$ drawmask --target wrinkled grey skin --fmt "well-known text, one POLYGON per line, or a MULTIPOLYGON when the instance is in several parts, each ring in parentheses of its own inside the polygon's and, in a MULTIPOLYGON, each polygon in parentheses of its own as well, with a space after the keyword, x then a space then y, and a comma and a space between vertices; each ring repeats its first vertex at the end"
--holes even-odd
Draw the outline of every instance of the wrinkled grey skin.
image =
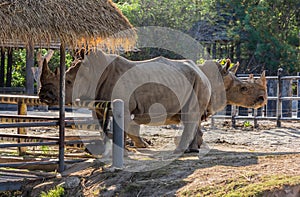
MULTIPOLYGON (((176 124, 182 122, 184 126, 183 134, 175 152, 181 152, 191 149, 195 149, 199 148, 202 142, 202 133, 200 129, 201 120, 224 108, 228 104, 234 104, 240 106, 256 108, 263 106, 266 102, 267 97, 266 92, 266 83, 264 73, 260 79, 254 80, 242 81, 234 76, 237 66, 229 69, 230 61, 228 61, 225 67, 213 61, 206 61, 203 65, 197 66, 190 60, 172 60, 162 57, 144 61, 130 61, 122 57, 115 55, 110 55, 100 51, 89 55, 82 61, 75 62, 66 73, 66 104, 71 104, 76 98, 91 100, 112 100, 116 98, 125 100, 125 130, 128 135, 134 142, 136 147, 146 147, 147 145, 139 135, 139 124, 153 125, 176 124)), ((54 105, 58 103, 59 88, 59 72, 50 72, 46 60, 44 62, 41 78, 41 88, 39 93, 40 99, 50 105, 54 105)), ((98 110, 97 115, 100 120, 103 120, 102 112, 98 110)))

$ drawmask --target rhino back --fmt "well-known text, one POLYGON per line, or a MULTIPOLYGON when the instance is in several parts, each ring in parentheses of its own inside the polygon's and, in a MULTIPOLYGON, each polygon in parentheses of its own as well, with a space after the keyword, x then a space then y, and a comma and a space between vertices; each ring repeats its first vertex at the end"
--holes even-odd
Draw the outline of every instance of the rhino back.
POLYGON ((114 59, 103 73, 99 81, 97 89, 97 99, 104 100, 111 100, 119 98, 125 101, 125 107, 129 108, 129 113, 134 114, 136 122, 147 124, 150 121, 159 122, 163 119, 179 121, 178 115, 181 111, 182 107, 186 104, 192 95, 196 96, 199 102, 200 108, 204 108, 208 102, 210 94, 210 85, 208 80, 204 74, 195 66, 193 62, 186 60, 177 61, 161 57, 145 61, 140 61, 136 62, 130 61, 120 57, 114 59))

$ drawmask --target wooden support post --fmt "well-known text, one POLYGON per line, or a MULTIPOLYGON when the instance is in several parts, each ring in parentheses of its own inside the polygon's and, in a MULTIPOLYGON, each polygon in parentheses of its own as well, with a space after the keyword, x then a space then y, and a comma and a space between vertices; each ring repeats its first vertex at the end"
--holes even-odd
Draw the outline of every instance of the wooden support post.
POLYGON ((4 83, 5 71, 5 50, 2 46, 1 49, 1 56, 0 71, 0 87, 4 87, 4 83))
POLYGON ((32 71, 32 69, 34 66, 34 44, 31 42, 29 42, 26 48, 26 94, 29 95, 34 95, 34 79, 32 71))
POLYGON ((66 68, 65 61, 65 44, 63 43, 61 43, 60 50, 60 85, 59 104, 59 150, 59 169, 58 169, 60 173, 64 171, 65 166, 64 165, 64 158, 65 138, 65 72, 66 68))
POLYGON ((277 122, 277 127, 281 127, 281 123, 282 109, 282 99, 281 101, 282 93, 282 79, 281 81, 282 73, 283 69, 281 68, 279 68, 278 71, 278 81, 277 86, 278 84, 277 91, 277 108, 276 112, 277 122))
POLYGON ((124 147, 124 103, 122 100, 118 99, 114 100, 113 103, 113 146, 112 150, 113 154, 112 167, 119 168, 123 168, 124 147))
MULTIPOLYGON (((27 115, 27 107, 26 103, 20 102, 18 104, 18 115, 27 115)), ((18 152, 20 156, 25 155, 26 153, 26 149, 27 151, 26 147, 18 147, 18 152)), ((27 132, 26 128, 19 128, 18 126, 17 133, 20 134, 27 134, 27 132)), ((24 140, 18 139, 18 143, 20 143, 24 140)))

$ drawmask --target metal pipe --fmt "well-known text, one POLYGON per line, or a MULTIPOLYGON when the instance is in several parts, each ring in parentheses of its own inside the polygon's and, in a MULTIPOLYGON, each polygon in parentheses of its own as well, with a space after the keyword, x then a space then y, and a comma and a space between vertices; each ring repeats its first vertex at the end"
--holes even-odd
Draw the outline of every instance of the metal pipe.
MULTIPOLYGON (((27 143, 9 144, 0 144, 0 148, 6 148, 19 147, 36 146, 48 146, 57 145, 58 143, 58 141, 54 141, 56 142, 33 142, 27 143)), ((94 139, 91 140, 75 140, 65 141, 64 145, 76 144, 93 143, 98 141, 94 139)))
POLYGON ((0 127, 1 128, 9 128, 26 127, 38 127, 51 126, 55 126, 59 125, 59 122, 57 121, 50 121, 52 122, 48 121, 50 122, 28 122, 12 123, 6 123, 2 124, 1 122, 0 127))
POLYGON ((281 81, 283 69, 281 68, 279 68, 278 71, 278 75, 277 92, 277 108, 276 112, 277 122, 277 127, 281 127, 281 123, 282 109, 282 99, 281 101, 282 93, 282 79, 281 81))
POLYGON ((113 156, 112 162, 112 166, 116 168, 123 168, 124 152, 124 103, 121 99, 117 99, 113 101, 113 141, 112 154, 113 152, 112 158, 113 156))
POLYGON ((65 69, 66 65, 65 64, 65 44, 62 40, 60 48, 60 85, 59 104, 59 167, 58 171, 61 172, 63 172, 65 167, 64 164, 64 152, 65 142, 64 144, 65 138, 65 69))
MULTIPOLYGON (((18 167, 22 166, 39 165, 47 165, 56 164, 59 162, 56 160, 52 160, 54 161, 33 161, 19 162, 7 163, 3 163, 1 164, 0 162, 0 167, 18 167)), ((71 160, 66 160, 65 163, 71 164, 76 163, 83 162, 87 160, 88 159, 75 159, 71 160)))
POLYGON ((45 165, 56 164, 59 162, 57 161, 31 161, 31 162, 29 161, 27 162, 19 162, 9 163, 5 163, 1 164, 0 162, 0 167, 19 167, 23 166, 38 165, 45 165))
POLYGON ((56 142, 38 142, 26 143, 10 144, 0 144, 0 148, 4 148, 19 147, 34 146, 47 146, 56 145, 58 144, 57 140, 56 142))
POLYGON ((0 137, 13 138, 18 138, 29 139, 33 139, 48 140, 54 140, 58 141, 59 138, 57 137, 40 136, 25 135, 17 134, 0 134, 0 137))
POLYGON ((26 115, 16 115, 4 114, 0 114, 0 118, 4 118, 17 119, 21 119, 36 120, 34 119, 39 120, 56 120, 60 119, 58 117, 48 116, 42 116, 26 115))

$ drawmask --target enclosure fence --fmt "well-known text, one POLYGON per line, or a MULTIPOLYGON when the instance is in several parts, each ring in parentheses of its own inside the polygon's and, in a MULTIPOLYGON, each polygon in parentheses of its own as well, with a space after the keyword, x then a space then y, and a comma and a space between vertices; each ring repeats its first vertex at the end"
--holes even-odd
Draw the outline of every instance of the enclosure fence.
MULTIPOLYGON (((0 144, 0 148, 6 148, 17 147, 19 155, 26 155, 26 147, 33 146, 52 146, 57 145, 59 148, 59 152, 58 159, 54 160, 35 161, 31 162, 29 161, 0 163, 0 167, 14 167, 36 165, 58 164, 59 169, 64 169, 65 163, 73 163, 83 160, 64 161, 65 154, 64 149, 66 144, 89 143, 95 141, 95 137, 91 136, 82 136, 75 140, 68 140, 65 135, 60 133, 59 137, 28 135, 25 129, 27 127, 59 126, 61 123, 60 117, 42 116, 27 116, 27 105, 43 105, 37 96, 13 95, 0 94, 0 103, 13 104, 18 104, 18 115, 0 114, 0 119, 13 119, 15 122, 3 122, 0 124, 0 128, 18 128, 17 134, 0 134, 0 137, 13 138, 17 138, 19 143, 4 143, 0 144), (38 141, 36 142, 26 142, 25 139, 33 139, 38 141)), ((118 168, 122 168, 123 164, 124 129, 124 104, 122 100, 117 99, 113 101, 100 101, 78 102, 74 103, 76 107, 87 108, 94 110, 109 106, 112 106, 107 109, 107 116, 111 115, 113 122, 113 134, 112 157, 112 166, 118 168)), ((66 117, 63 121, 64 126, 68 126, 82 124, 95 124, 99 123, 81 116, 81 118, 66 117)))
MULTIPOLYGON (((276 121, 276 126, 281 128, 281 122, 287 120, 300 120, 300 73, 296 76, 282 76, 283 69, 279 68, 276 76, 267 76, 267 88, 268 96, 267 105, 261 108, 257 109, 253 109, 234 106, 228 105, 222 112, 218 113, 211 118, 211 124, 214 128, 216 118, 217 119, 231 119, 232 127, 235 128, 238 120, 249 121, 253 121, 254 127, 257 128, 259 120, 271 120, 276 121)), ((247 79, 247 77, 243 76, 238 77, 242 79, 247 79)))

